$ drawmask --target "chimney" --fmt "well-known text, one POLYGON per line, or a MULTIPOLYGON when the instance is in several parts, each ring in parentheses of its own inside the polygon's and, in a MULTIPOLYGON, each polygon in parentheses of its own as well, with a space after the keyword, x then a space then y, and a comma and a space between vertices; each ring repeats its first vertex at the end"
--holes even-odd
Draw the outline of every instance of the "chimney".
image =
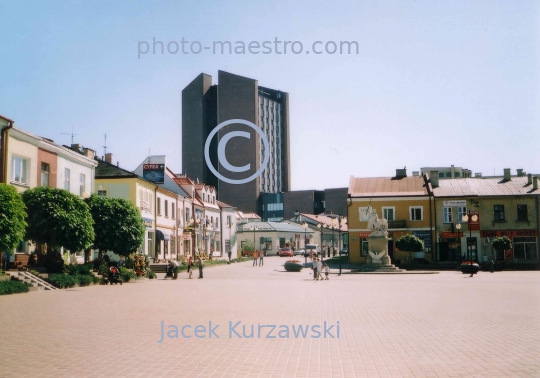
POLYGON ((407 177, 406 168, 402 169, 396 169, 396 178, 400 178, 407 177))
POLYGON ((539 177, 535 176, 531 179, 533 179, 533 190, 538 190, 538 178, 539 177))
POLYGON ((420 172, 418 171, 413 171, 412 174, 414 176, 420 176, 420 172))
POLYGON ((511 179, 511 169, 509 168, 504 168, 504 180, 506 181, 510 181, 511 179))
POLYGON ((438 171, 430 171, 429 175, 431 184, 432 184, 432 187, 435 188, 439 186, 439 178, 438 171))
POLYGON ((89 158, 94 159, 95 155, 95 151, 91 149, 87 148, 85 148, 84 151, 84 155, 89 158))
POLYGON ((532 174, 529 173, 527 176, 528 180, 527 181, 527 186, 532 184, 532 174))
POLYGON ((517 176, 520 177, 524 176, 523 169, 517 169, 517 176))
POLYGON ((79 144, 71 144, 71 149, 74 151, 81 152, 81 145, 79 144))
POLYGON ((112 153, 106 153, 105 156, 105 162, 110 163, 108 164, 112 164, 112 153))
POLYGON ((481 178, 482 177, 482 173, 480 172, 476 173, 475 172, 475 177, 481 178))

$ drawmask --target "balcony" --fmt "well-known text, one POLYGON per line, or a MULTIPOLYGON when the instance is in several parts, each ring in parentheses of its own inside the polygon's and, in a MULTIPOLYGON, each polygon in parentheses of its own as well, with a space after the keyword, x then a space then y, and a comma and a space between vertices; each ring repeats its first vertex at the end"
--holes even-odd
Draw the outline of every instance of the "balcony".
POLYGON ((388 221, 388 229, 397 229, 406 228, 406 220, 395 220, 391 221, 388 221))

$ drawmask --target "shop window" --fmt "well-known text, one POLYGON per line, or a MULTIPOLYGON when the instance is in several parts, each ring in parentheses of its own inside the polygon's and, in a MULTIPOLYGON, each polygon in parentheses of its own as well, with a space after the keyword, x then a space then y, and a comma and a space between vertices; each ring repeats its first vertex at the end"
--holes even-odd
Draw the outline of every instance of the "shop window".
POLYGON ((537 259, 536 244, 536 237, 513 237, 513 243, 514 259, 537 259))
POLYGON ((361 252, 362 256, 367 256, 368 254, 368 242, 366 238, 362 238, 360 239, 361 247, 361 252))

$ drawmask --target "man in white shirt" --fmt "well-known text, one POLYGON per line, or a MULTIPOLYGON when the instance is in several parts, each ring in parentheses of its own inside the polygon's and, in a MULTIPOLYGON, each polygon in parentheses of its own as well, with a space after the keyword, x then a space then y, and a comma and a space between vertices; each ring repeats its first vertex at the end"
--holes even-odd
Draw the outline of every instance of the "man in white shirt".
POLYGON ((322 262, 321 260, 323 259, 319 259, 317 263, 317 269, 318 275, 318 279, 323 280, 322 271, 322 262))

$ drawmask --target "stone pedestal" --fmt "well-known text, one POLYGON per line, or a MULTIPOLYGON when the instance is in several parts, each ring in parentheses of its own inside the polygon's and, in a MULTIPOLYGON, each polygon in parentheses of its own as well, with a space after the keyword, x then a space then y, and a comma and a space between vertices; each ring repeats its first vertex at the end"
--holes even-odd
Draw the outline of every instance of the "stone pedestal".
POLYGON ((396 270, 395 266, 391 264, 391 259, 388 255, 388 238, 385 233, 379 231, 375 231, 367 238, 368 242, 368 254, 366 264, 370 267, 367 269, 372 270, 374 269, 379 270, 396 270))

